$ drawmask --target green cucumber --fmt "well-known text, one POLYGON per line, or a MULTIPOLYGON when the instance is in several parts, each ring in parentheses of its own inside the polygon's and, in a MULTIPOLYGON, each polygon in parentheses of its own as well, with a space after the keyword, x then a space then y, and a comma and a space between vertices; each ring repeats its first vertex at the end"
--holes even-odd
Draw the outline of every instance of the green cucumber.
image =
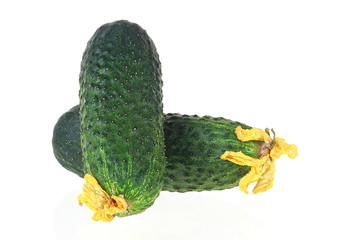
POLYGON ((164 145, 162 91, 161 66, 155 46, 151 39, 143 29, 136 24, 125 21, 115 21, 101 26, 90 39, 84 52, 81 64, 79 98, 80 96, 80 131, 81 147, 84 166, 84 173, 93 176, 104 190, 110 195, 122 195, 128 202, 128 210, 116 216, 126 216, 142 212, 152 205, 162 189, 162 183, 165 160, 164 145))
MULTIPOLYGON (((166 151, 166 165, 164 173, 164 184, 162 190, 179 192, 213 190, 220 190, 230 188, 237 186, 241 178, 249 172, 250 167, 237 165, 231 162, 220 159, 220 156, 226 151, 241 151, 249 156, 257 158, 259 157, 258 151, 259 147, 263 142, 256 141, 244 142, 239 141, 234 132, 236 127, 240 125, 244 129, 251 128, 241 123, 221 118, 214 118, 207 116, 201 117, 176 114, 166 114, 164 120, 164 127, 166 151)), ((61 116, 54 128, 53 147, 55 156, 61 165, 82 177, 84 176, 83 172, 77 170, 84 168, 81 160, 80 145, 80 134, 79 107, 76 106, 61 116)))
POLYGON ((220 190, 234 187, 238 185, 241 178, 249 172, 250 167, 237 165, 231 162, 220 159, 220 156, 226 151, 240 151, 249 156, 258 157, 259 151, 259 147, 263 142, 254 141, 248 142, 243 142, 239 141, 235 133, 236 127, 240 126, 247 129, 251 128, 236 121, 232 121, 224 118, 214 118, 210 116, 206 116, 200 117, 196 115, 191 116, 176 114, 167 114, 165 118, 164 130, 167 161, 164 176, 164 185, 163 190, 181 192, 211 190, 220 190))
POLYGON ((58 161, 63 167, 72 172, 83 178, 85 174, 84 173, 84 165, 82 159, 82 154, 80 136, 80 128, 79 105, 77 105, 61 116, 55 126, 54 126, 52 142, 53 150, 55 156, 58 161))

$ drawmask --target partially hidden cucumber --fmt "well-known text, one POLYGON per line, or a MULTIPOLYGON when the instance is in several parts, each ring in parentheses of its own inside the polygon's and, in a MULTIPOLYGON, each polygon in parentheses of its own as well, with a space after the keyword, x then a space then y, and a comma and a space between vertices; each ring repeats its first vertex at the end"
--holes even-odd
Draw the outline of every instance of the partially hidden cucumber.
MULTIPOLYGON (((127 210, 113 214, 120 217, 139 213, 151 206, 161 191, 163 183, 163 174, 165 163, 163 121, 161 65, 154 43, 144 30, 139 25, 126 21, 117 21, 103 25, 97 30, 88 43, 81 62, 80 83, 80 107, 79 111, 81 148, 84 173, 92 176, 106 193, 110 196, 118 196, 126 200, 127 210)), ((112 198, 111 203, 115 208, 116 200, 112 198)), ((98 187, 89 186, 94 191, 98 187)), ((80 157, 76 151, 71 153, 80 157)), ((83 199, 79 198, 82 203, 83 199)), ((88 190, 88 186, 84 191, 88 190)))
MULTIPOLYGON (((215 118, 208 116, 201 117, 176 114, 166 114, 164 117, 164 127, 166 151, 166 165, 164 173, 164 184, 162 190, 180 192, 212 190, 220 190, 230 188, 237 186, 241 178, 245 176, 249 171, 251 167, 238 165, 219 158, 226 151, 241 151, 249 156, 256 158, 260 157, 260 146, 265 143, 261 141, 255 141, 243 142, 238 140, 235 131, 236 127, 240 126, 245 129, 250 129, 250 127, 244 124, 219 117, 215 118)), ((83 168, 83 163, 81 159, 80 134, 79 106, 75 106, 60 117, 54 128, 53 141, 53 147, 55 156, 61 165, 83 178, 84 173, 78 170, 83 168)))

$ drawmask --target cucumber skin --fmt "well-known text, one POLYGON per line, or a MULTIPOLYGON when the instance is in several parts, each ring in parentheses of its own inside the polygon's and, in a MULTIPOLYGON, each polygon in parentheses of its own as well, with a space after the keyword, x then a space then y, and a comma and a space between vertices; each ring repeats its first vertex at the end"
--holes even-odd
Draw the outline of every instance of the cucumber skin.
POLYGON ((128 212, 117 214, 117 216, 126 216, 142 212, 152 205, 162 189, 162 181, 165 162, 164 145, 162 91, 161 66, 155 46, 145 30, 136 24, 124 20, 103 25, 98 29, 88 43, 81 62, 80 83, 80 135, 84 166, 84 172, 93 176, 108 194, 121 195, 130 203, 128 212))
POLYGON ((226 151, 241 151, 246 154, 253 157, 258 157, 258 148, 261 143, 252 141, 244 143, 238 140, 235 131, 236 127, 241 126, 246 129, 251 128, 241 123, 222 118, 213 118, 209 116, 200 117, 196 115, 191 116, 176 114, 166 114, 164 128, 165 136, 166 153, 167 159, 164 177, 164 183, 163 190, 181 192, 211 190, 219 190, 231 188, 237 186, 241 178, 249 172, 250 167, 237 165, 231 162, 220 159, 220 156, 226 151))
MULTIPOLYGON (((204 117, 175 114, 166 114, 164 117, 164 127, 166 150, 166 165, 163 178, 164 180, 163 191, 181 192, 215 190, 221 190, 231 188, 237 186, 241 178, 249 172, 250 167, 237 165, 231 162, 220 159, 220 157, 226 150, 233 151, 242 151, 246 154, 252 157, 258 157, 257 148, 263 142, 251 141, 246 143, 239 141, 234 133, 235 128, 240 125, 245 129, 251 128, 241 123, 221 118, 213 118, 209 116, 204 117)), ((77 170, 83 168, 83 163, 77 151, 70 152, 74 149, 81 150, 80 145, 80 124, 78 111, 80 106, 76 106, 61 116, 55 126, 53 141, 53 147, 55 156, 61 165, 83 178, 84 173, 77 170), (67 136, 65 133, 67 129, 67 136)))
POLYGON ((62 115, 58 120, 54 127, 53 134, 52 143, 54 155, 58 161, 63 167, 72 172, 76 174, 82 178, 84 177, 84 165, 82 159, 82 154, 80 136, 80 127, 79 108, 79 104, 62 115))

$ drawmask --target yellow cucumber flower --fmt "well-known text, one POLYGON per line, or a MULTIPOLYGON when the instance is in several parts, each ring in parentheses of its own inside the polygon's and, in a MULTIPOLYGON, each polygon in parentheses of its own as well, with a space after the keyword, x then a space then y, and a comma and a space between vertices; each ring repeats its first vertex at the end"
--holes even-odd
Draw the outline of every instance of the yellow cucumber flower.
POLYGON ((263 154, 262 154, 261 158, 253 158, 246 155, 241 152, 237 152, 227 151, 221 156, 221 159, 228 160, 236 164, 250 166, 251 170, 240 180, 239 185, 240 190, 248 194, 247 187, 252 183, 257 182, 257 183, 253 190, 254 194, 267 191, 273 187, 273 183, 275 170, 275 160, 279 158, 282 154, 287 154, 288 157, 292 159, 296 158, 298 154, 296 145, 291 144, 287 144, 284 139, 280 138, 276 138, 272 139, 268 133, 268 130, 264 131, 260 129, 255 128, 249 129, 242 129, 241 126, 238 126, 235 132, 239 140, 244 142, 247 141, 261 141, 265 142, 264 149, 262 149, 263 154))
POLYGON ((111 197, 106 191, 104 191, 93 176, 86 174, 84 178, 86 182, 83 186, 83 192, 79 195, 78 200, 79 205, 83 207, 83 202, 90 209, 95 212, 92 218, 95 222, 101 220, 105 222, 109 222, 113 220, 116 213, 123 212, 127 210, 128 204, 122 195, 116 196, 112 195, 111 197))

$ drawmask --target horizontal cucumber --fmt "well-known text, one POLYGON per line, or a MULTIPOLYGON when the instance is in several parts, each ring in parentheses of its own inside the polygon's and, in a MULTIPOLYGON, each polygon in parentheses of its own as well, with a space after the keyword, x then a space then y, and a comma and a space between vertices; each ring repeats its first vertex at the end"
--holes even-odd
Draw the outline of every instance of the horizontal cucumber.
MULTIPOLYGON (((249 129, 250 127, 235 121, 228 120, 223 118, 214 118, 207 116, 201 117, 176 114, 166 114, 164 117, 164 128, 166 151, 166 165, 164 173, 164 184, 162 190, 180 192, 212 190, 220 190, 230 188, 237 186, 241 178, 245 176, 251 169, 247 166, 241 166, 219 158, 226 151, 241 151, 249 156, 256 158, 260 157, 259 150, 263 143, 262 141, 255 141, 243 142, 238 140, 235 131, 236 127, 240 126, 245 129, 249 129)), ((55 156, 61 165, 83 178, 84 173, 79 170, 83 168, 83 163, 81 159, 80 134, 79 106, 76 106, 63 114, 55 125, 52 142, 55 156)))
POLYGON ((60 164, 69 171, 73 172, 82 178, 85 176, 84 169, 84 165, 82 159, 82 154, 80 136, 80 126, 79 105, 77 105, 61 116, 58 121, 54 127, 53 134, 52 143, 54 155, 60 164))

